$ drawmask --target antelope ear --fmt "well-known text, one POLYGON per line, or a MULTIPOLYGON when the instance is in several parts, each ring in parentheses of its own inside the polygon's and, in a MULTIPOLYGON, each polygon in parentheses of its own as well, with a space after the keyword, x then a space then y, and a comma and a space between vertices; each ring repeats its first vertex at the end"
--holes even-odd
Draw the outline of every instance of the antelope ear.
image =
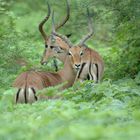
POLYGON ((79 47, 83 48, 81 47, 85 48, 88 48, 87 45, 84 44, 82 45, 79 44, 79 47))
POLYGON ((68 38, 71 37, 72 33, 68 34, 64 35, 68 38))

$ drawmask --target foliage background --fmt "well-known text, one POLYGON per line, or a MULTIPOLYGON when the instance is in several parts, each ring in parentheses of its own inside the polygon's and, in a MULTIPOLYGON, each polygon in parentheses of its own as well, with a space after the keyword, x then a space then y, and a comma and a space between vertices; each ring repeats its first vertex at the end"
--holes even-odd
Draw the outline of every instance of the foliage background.
MULTIPOLYGON (((38 102, 32 105, 13 105, 13 97, 16 91, 12 87, 12 83, 18 74, 26 70, 33 68, 53 71, 51 64, 51 59, 48 66, 41 66, 40 61, 44 47, 44 43, 38 30, 38 25, 47 12, 46 0, 33 0, 35 1, 28 0, 24 1, 18 0, 0 0, 0 83, 0 122, 1 126, 0 133, 0 139, 4 139, 8 140, 15 139, 47 139, 51 140, 58 139, 72 139, 102 139, 125 140, 140 139, 139 135, 140 117, 140 62, 140 0, 106 0, 102 1, 88 0, 70 0, 71 12, 70 19, 64 27, 58 31, 64 34, 72 33, 71 41, 75 43, 79 41, 83 34, 87 34, 87 26, 86 7, 89 7, 93 21, 93 27, 96 34, 87 42, 88 46, 98 51, 103 56, 105 63, 105 72, 102 84, 93 86, 91 82, 86 81, 82 84, 78 83, 73 87, 58 93, 56 88, 50 88, 43 91, 42 92, 48 95, 60 94, 64 99, 61 99, 38 102)), ((57 24, 61 18, 62 20, 65 13, 65 0, 58 1, 52 0, 48 0, 55 12, 55 20, 57 24)), ((51 21, 50 19, 46 26, 46 30, 49 34, 51 31, 51 21)))

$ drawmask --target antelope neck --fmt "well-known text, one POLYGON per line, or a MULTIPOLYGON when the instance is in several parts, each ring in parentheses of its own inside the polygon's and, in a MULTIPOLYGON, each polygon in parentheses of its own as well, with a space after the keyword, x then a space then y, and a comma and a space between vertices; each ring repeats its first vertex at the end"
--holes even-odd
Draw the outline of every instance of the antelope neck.
POLYGON ((61 75, 62 76, 62 80, 63 82, 67 81, 69 84, 73 84, 74 81, 77 73, 75 72, 70 61, 68 56, 67 56, 64 63, 64 68, 58 72, 60 76, 61 75))

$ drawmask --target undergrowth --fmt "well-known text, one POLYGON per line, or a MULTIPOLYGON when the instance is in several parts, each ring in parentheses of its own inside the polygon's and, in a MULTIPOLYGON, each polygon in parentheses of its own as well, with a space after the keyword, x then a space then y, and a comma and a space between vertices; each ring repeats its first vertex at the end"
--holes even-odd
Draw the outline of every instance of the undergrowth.
POLYGON ((2 128, 0 132, 0 138, 4 140, 11 139, 36 139, 45 140, 43 139, 55 140, 53 139, 60 140, 64 139, 73 140, 103 139, 118 140, 132 140, 135 136, 135 140, 139 140, 140 111, 139 113, 140 99, 140 78, 138 74, 134 80, 129 78, 122 79, 114 82, 110 80, 105 80, 99 85, 94 85, 90 81, 86 81, 82 83, 77 83, 71 88, 65 90, 61 92, 58 89, 58 87, 54 88, 51 87, 38 92, 38 95, 42 94, 46 94, 50 99, 43 101, 39 101, 31 105, 27 104, 23 104, 15 105, 13 102, 13 97, 16 90, 10 89, 5 92, 1 98, 0 105, 1 107, 0 124, 2 128), (58 95, 58 98, 54 98, 52 97, 58 95))

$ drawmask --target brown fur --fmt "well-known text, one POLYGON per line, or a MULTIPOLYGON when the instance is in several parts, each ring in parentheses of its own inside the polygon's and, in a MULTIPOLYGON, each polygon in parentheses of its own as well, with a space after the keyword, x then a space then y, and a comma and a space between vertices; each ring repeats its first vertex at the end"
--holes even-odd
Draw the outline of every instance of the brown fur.
POLYGON ((54 86, 60 84, 65 83, 62 88, 63 89, 70 87, 74 82, 76 76, 76 72, 73 69, 71 65, 70 61, 68 57, 65 58, 64 68, 56 73, 49 72, 35 71, 31 71, 25 72, 19 75, 14 82, 13 86, 19 89, 16 96, 16 103, 31 103, 35 101, 36 99, 35 95, 36 96, 34 92, 36 92, 36 91, 47 87, 54 86), (21 88, 21 93, 20 91, 21 88), (20 97, 19 99, 17 98, 20 97), (30 96, 30 100, 29 98, 30 96))
POLYGON ((104 70, 104 65, 102 57, 99 54, 99 53, 94 50, 87 47, 83 45, 84 46, 80 46, 78 45, 73 47, 69 49, 69 47, 61 38, 57 37, 55 43, 51 44, 49 40, 48 43, 48 48, 46 48, 43 54, 43 56, 41 62, 43 63, 47 62, 48 58, 55 57, 59 59, 63 62, 65 61, 65 57, 69 51, 72 55, 68 57, 70 57, 70 61, 73 68, 74 70, 75 68, 75 64, 80 64, 82 66, 83 63, 87 63, 86 64, 81 72, 80 73, 82 74, 76 76, 76 82, 78 79, 82 80, 87 79, 87 75, 89 74, 89 69, 90 63, 92 64, 91 73, 93 73, 94 77, 93 75, 94 78, 93 78, 95 82, 99 82, 101 80, 104 70), (56 53, 58 52, 54 50, 59 50, 63 51, 60 53, 56 53), (98 66, 98 71, 97 73, 97 69, 95 65, 96 63, 98 66), (81 56, 80 57, 80 52, 83 52, 83 55, 81 56), (99 74, 98 80, 97 78, 97 74, 99 74), (54 46, 54 48, 49 47, 51 46, 54 46))
POLYGON ((73 62, 73 68, 75 65, 75 63, 83 64, 84 63, 86 64, 83 69, 83 70, 79 76, 77 73, 76 82, 79 78, 80 79, 82 80, 87 79, 87 75, 89 74, 89 67, 91 63, 91 74, 92 72, 94 76, 93 77, 95 78, 93 78, 95 82, 99 82, 101 80, 104 70, 104 65, 102 57, 99 54, 99 53, 94 50, 91 49, 83 46, 76 46, 74 47, 69 50, 72 53, 71 60, 72 58, 71 62, 73 62), (97 69, 95 65, 96 63, 98 66, 98 72, 97 69), (80 56, 81 51, 84 54, 80 56), (98 77, 99 76, 97 80, 97 73, 98 75, 99 73, 98 77), (74 62, 72 61, 73 59, 74 61, 74 62))

